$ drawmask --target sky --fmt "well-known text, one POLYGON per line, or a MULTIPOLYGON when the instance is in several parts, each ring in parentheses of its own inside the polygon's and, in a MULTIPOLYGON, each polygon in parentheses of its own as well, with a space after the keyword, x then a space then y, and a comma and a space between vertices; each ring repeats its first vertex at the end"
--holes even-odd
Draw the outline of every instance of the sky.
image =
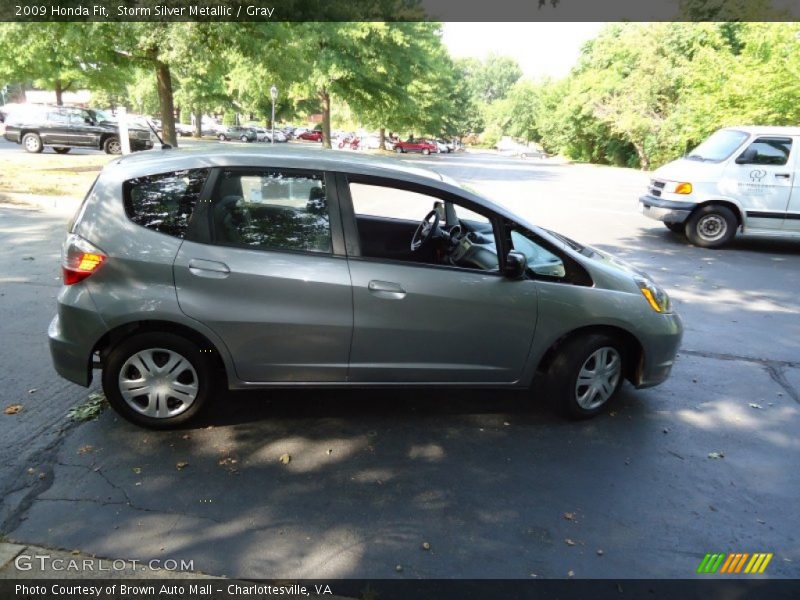
POLYGON ((510 56, 517 60, 525 75, 533 79, 547 76, 557 78, 565 76, 576 62, 582 43, 596 36, 605 23, 454 23, 443 24, 443 41, 454 58, 473 57, 481 59, 493 52, 497 54, 510 56))

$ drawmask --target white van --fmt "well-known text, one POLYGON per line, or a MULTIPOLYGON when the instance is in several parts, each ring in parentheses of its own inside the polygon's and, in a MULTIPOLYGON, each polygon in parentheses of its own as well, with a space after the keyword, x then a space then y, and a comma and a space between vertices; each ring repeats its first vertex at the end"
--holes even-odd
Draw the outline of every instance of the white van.
POLYGON ((743 234, 800 237, 800 182, 797 176, 800 139, 800 127, 743 126, 725 128, 717 131, 685 157, 662 166, 654 172, 646 195, 639 199, 644 215, 663 222, 670 230, 685 234, 693 244, 704 247, 719 247, 731 240, 738 230, 743 234))

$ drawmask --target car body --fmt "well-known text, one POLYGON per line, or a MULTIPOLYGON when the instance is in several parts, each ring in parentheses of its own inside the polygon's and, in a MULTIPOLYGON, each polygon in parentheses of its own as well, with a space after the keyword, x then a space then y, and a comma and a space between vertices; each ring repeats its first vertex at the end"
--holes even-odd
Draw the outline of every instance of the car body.
POLYGON ((394 145, 394 151, 398 153, 411 153, 418 152, 426 155, 437 152, 438 147, 435 143, 425 139, 421 139, 409 138, 408 140, 396 142, 394 145))
POLYGON ((669 375, 682 334, 681 319, 671 310, 667 296, 644 274, 606 254, 539 227, 433 172, 409 167, 392 159, 318 152, 287 146, 253 152, 244 147, 157 151, 110 162, 101 173, 70 224, 62 255, 65 285, 58 296, 58 311, 49 328, 50 349, 57 372, 72 382, 89 386, 94 368, 101 368, 105 393, 119 413, 143 426, 166 427, 191 419, 221 381, 231 389, 321 386, 438 386, 520 388, 544 392, 565 415, 588 418, 603 409, 626 377, 637 387, 655 386, 669 375))
POLYGON ((239 141, 248 143, 257 141, 258 137, 255 129, 251 127, 237 126, 222 126, 217 129, 216 136, 221 141, 239 141))
MULTIPOLYGON (((272 141, 272 130, 268 128, 260 127, 256 126, 254 128, 257 134, 257 141, 262 142, 268 142, 268 143, 272 141)), ((285 134, 279 129, 275 129, 275 143, 282 143, 287 142, 287 138, 285 134)))
MULTIPOLYGON (((120 141, 119 126, 116 120, 106 112, 100 110, 46 105, 29 105, 12 112, 7 117, 4 139, 21 144, 26 151, 33 153, 41 153, 46 146, 51 146, 58 153, 67 153, 73 148, 88 148, 102 150, 110 154, 119 154, 123 150, 120 141)), ((143 125, 139 126, 131 122, 127 128, 131 151, 147 150, 153 148, 153 136, 151 131, 143 125)))
POLYGON ((296 136, 296 139, 302 140, 304 141, 321 142, 323 135, 321 131, 317 130, 305 130, 296 136))
POLYGON ((733 239, 736 233, 772 236, 800 237, 800 178, 798 172, 800 161, 800 127, 741 126, 721 129, 684 157, 654 171, 646 194, 639 199, 644 215, 663 222, 673 231, 685 234, 693 244, 705 247, 719 247, 733 239))

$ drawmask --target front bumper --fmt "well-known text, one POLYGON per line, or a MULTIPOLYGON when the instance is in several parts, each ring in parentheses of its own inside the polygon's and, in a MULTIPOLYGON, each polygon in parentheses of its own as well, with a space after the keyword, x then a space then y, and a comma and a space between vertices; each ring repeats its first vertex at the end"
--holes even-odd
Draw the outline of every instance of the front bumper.
POLYGON ((139 151, 148 150, 153 148, 153 142, 149 139, 145 140, 139 139, 130 139, 130 146, 132 151, 139 151))
POLYGON ((668 223, 682 223, 686 221, 697 204, 690 202, 683 202, 664 199, 649 195, 646 195, 639 198, 639 202, 642 206, 642 213, 646 216, 652 219, 668 223))
POLYGON ((657 326, 652 328, 644 335, 639 338, 643 348, 643 358, 636 375, 634 383, 636 388, 644 388, 656 386, 665 381, 669 376, 682 340, 683 330, 682 321, 677 313, 658 315, 657 326))

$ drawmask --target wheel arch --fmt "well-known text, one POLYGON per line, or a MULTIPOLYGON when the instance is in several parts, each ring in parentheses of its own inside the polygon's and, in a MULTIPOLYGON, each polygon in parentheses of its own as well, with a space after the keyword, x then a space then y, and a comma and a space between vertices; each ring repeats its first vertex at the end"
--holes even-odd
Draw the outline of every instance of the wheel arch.
POLYGON ((539 361, 537 368, 537 373, 543 373, 547 371, 560 350, 564 345, 578 338, 596 334, 604 334, 619 340, 624 354, 623 359, 624 377, 636 385, 644 363, 644 347, 635 335, 623 328, 611 325, 589 325, 572 330, 563 335, 551 344, 539 361))
POLYGON ((711 199, 698 204, 690 213, 690 217, 703 208, 712 205, 719 205, 731 209, 735 216, 736 216, 738 227, 743 227, 745 223, 745 211, 735 202, 731 200, 719 199, 711 199))
POLYGON ((133 335, 143 333, 171 333, 185 338, 198 345, 201 350, 208 350, 212 355, 215 365, 225 377, 226 382, 232 373, 232 367, 226 364, 226 359, 220 351, 219 347, 204 334, 186 324, 163 320, 141 320, 124 323, 106 332, 94 345, 91 355, 99 354, 100 360, 100 367, 105 366, 106 359, 110 350, 123 340, 133 335))

